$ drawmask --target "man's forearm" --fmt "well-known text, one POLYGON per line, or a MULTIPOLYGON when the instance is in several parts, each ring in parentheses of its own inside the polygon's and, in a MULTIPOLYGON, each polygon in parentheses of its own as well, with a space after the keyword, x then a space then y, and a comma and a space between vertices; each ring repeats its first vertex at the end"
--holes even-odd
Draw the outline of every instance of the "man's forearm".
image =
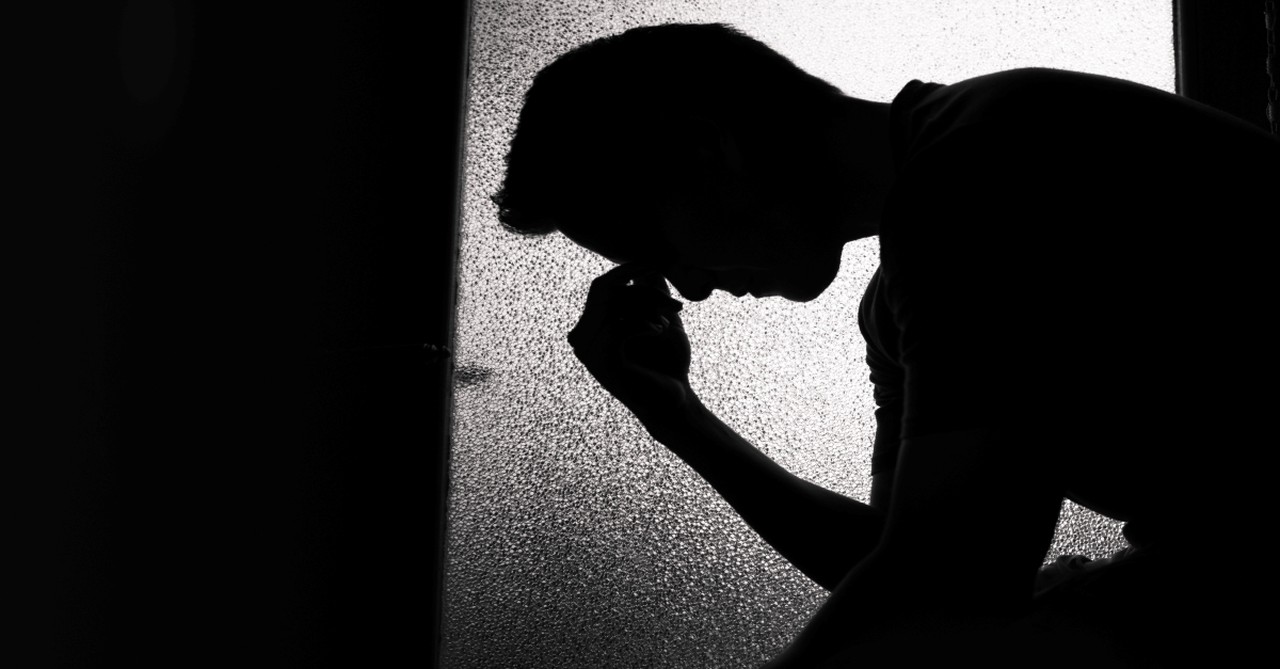
POLYGON ((680 415, 647 421, 650 433, 695 470, 720 494, 761 537, 810 578, 828 590, 834 589, 853 566, 876 547, 883 525, 883 514, 869 506, 806 481, 790 473, 767 457, 697 402, 680 415))

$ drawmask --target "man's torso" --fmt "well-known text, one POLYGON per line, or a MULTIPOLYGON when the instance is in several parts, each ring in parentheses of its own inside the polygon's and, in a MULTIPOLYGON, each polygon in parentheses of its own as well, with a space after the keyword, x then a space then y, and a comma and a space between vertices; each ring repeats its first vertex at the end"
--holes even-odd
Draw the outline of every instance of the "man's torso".
POLYGON ((1117 80, 1048 70, 1023 70, 977 78, 948 87, 912 82, 893 103, 894 145, 899 172, 880 235, 882 264, 864 299, 860 316, 882 419, 876 466, 882 468, 898 438, 943 431, 995 426, 1026 431, 1029 447, 1061 449, 1071 497, 1118 518, 1165 516, 1171 496, 1231 494, 1203 477, 1205 468, 1245 447, 1274 393, 1250 381, 1275 369, 1262 327, 1269 322, 1269 225, 1263 207, 1274 209, 1274 183, 1280 183, 1280 143, 1233 119, 1168 94, 1117 80), (900 413, 902 433, 892 433, 900 413))

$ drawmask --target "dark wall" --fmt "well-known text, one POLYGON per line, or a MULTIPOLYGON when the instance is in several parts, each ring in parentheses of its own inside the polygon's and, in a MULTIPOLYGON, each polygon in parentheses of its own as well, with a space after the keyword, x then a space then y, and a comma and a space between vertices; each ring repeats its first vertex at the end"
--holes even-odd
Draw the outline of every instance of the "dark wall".
POLYGON ((35 419, 40 431, 19 441, 46 466, 25 510, 38 542, 30 583, 39 643, 46 666, 374 666, 430 663, 433 652, 438 502, 447 366, 423 355, 425 343, 447 344, 451 325, 457 152, 466 2, 370 3, 332 1, 238 4, 151 1, 87 3, 38 18, 51 30, 23 54, 41 69, 31 80, 33 113, 15 133, 26 136, 18 185, 32 239, 18 249, 31 256, 22 273, 32 363, 20 382, 49 414, 35 419))

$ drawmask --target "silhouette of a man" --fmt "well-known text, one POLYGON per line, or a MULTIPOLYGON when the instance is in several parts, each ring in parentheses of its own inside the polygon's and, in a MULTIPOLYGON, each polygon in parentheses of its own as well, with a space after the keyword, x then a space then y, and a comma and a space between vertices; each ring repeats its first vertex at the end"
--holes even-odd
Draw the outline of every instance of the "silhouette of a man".
POLYGON ((499 217, 509 227, 529 234, 558 232, 620 265, 595 280, 570 342, 583 364, 653 435, 702 475, 772 547, 833 594, 797 638, 769 667, 928 666, 970 659, 992 666, 1165 666, 1221 660, 1259 640, 1241 603, 1252 587, 1236 548, 1254 540, 1264 516, 1259 487, 1250 478, 1274 401, 1269 237, 1280 174, 1280 142, 1241 121, 1171 94, 1105 77, 1038 68, 997 73, 947 85, 910 81, 889 104, 850 98, 749 37, 723 25, 672 25, 637 29, 579 47, 542 71, 528 92, 509 154, 499 217), (878 407, 871 504, 862 504, 799 479, 772 462, 707 410, 688 383, 690 348, 667 283, 690 302, 714 291, 807 302, 822 294, 836 276, 844 243, 878 234, 882 261, 862 301, 859 318, 878 407), (1064 497, 1124 522, 1131 548, 1113 559, 1060 564, 1052 584, 1041 569, 1064 497))

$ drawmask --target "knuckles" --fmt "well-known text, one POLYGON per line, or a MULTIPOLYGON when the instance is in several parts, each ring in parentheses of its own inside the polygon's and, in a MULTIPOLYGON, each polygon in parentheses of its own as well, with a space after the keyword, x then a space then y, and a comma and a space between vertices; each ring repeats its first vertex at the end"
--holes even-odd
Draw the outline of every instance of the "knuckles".
POLYGON ((621 344, 632 338, 646 338, 663 335, 668 330, 684 331, 679 315, 684 303, 671 296, 664 280, 657 278, 661 286, 649 280, 634 280, 627 285, 627 273, 618 267, 593 279, 582 315, 577 324, 565 338, 580 359, 591 350, 621 344))

